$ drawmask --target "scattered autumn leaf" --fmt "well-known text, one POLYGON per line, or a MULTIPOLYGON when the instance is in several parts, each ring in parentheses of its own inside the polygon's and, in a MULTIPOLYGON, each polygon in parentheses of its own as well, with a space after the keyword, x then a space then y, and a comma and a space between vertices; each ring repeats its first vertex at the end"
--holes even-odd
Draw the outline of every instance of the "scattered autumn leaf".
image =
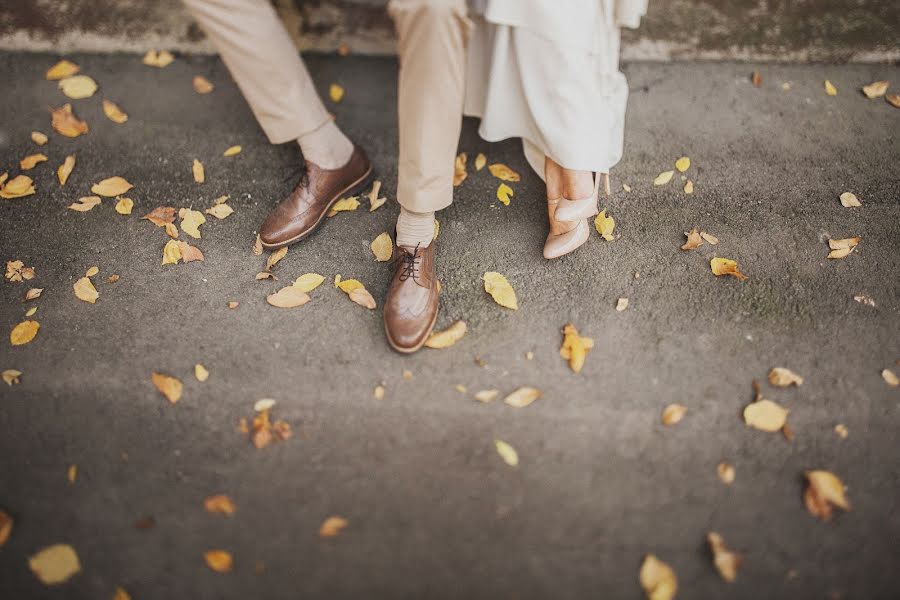
POLYGON ((371 212, 383 205, 387 201, 386 197, 379 197, 379 193, 382 185, 380 180, 374 181, 372 189, 367 196, 370 203, 369 211, 371 212))
POLYGON ((897 108, 900 108, 900 94, 886 94, 885 99, 888 103, 897 108))
POLYGON ((49 69, 46 74, 46 79, 51 81, 58 80, 73 76, 80 71, 80 67, 73 62, 63 59, 58 62, 49 69))
POLYGON ((453 186, 456 187, 460 185, 467 177, 466 165, 467 161, 467 153, 464 152, 457 155, 454 164, 454 169, 453 186))
POLYGON ((325 279, 322 275, 315 273, 307 273, 297 278, 293 284, 293 286, 304 292, 310 292, 321 284, 325 279))
POLYGON ((297 287, 291 286, 287 286, 282 288, 275 293, 267 296, 266 300, 270 305, 281 308, 292 308, 301 306, 310 301, 309 295, 297 287))
POLYGON ((861 239, 860 237, 852 237, 854 238, 836 239, 829 239, 828 242, 831 250, 826 258, 833 259, 841 259, 849 255, 856 247, 861 239))
POLYGON ((219 514, 232 515, 236 510, 235 505, 227 495, 221 494, 208 497, 204 500, 204 507, 207 512, 214 514, 219 514))
POLYGON ((676 169, 681 173, 686 172, 689 168, 691 164, 690 157, 684 156, 676 160, 675 165, 676 169))
POLYGON ((348 295, 351 301, 368 309, 376 309, 376 302, 372 296, 363 286, 352 290, 348 295))
POLYGON ((808 511, 814 516, 828 522, 833 516, 833 505, 845 511, 851 510, 850 504, 845 495, 845 488, 841 480, 831 472, 822 470, 815 470, 804 473, 808 484, 804 494, 804 502, 808 511))
POLYGON ((677 577, 673 569, 667 564, 652 554, 646 555, 639 572, 639 580, 648 600, 671 600, 675 597, 678 587, 677 577))
POLYGON ((520 182, 520 175, 505 164, 499 163, 488 165, 489 172, 495 177, 502 181, 513 182, 520 182))
POLYGON ((77 478, 78 469, 76 464, 73 464, 68 467, 67 472, 67 479, 70 484, 74 484, 77 478))
POLYGON ((391 237, 387 232, 383 232, 372 241, 370 248, 377 261, 384 262, 390 260, 393 254, 393 243, 391 237))
POLYGON ((686 243, 681 246, 681 250, 692 250, 697 248, 702 245, 703 241, 699 231, 695 228, 689 232, 685 234, 687 238, 686 243))
POLYGON ((285 246, 271 253, 268 257, 266 263, 266 270, 268 271, 272 269, 279 261, 283 259, 286 255, 289 247, 285 246))
POLYGON ((480 402, 487 403, 493 401, 499 394, 499 390, 493 389, 491 390, 482 390, 474 394, 474 398, 480 402))
POLYGON ((214 91, 215 87, 207 78, 201 75, 195 75, 192 80, 192 85, 195 92, 202 95, 210 93, 214 91))
POLYGON ((843 207, 857 207, 862 206, 855 194, 848 192, 843 192, 840 196, 840 201, 843 207))
POLYGON ((719 477, 722 482, 726 484, 730 484, 734 482, 735 476, 735 470, 733 466, 725 462, 721 462, 717 467, 717 472, 719 477))
POLYGON ((342 99, 344 97, 345 91, 344 87, 338 84, 332 83, 329 88, 329 96, 332 101, 338 104, 342 99))
POLYGON ((91 281, 88 277, 83 277, 78 279, 73 286, 76 297, 85 302, 94 304, 99 297, 99 294, 91 281))
POLYGON ((231 146, 224 151, 223 154, 224 157, 229 157, 234 156, 242 152, 242 148, 240 145, 231 146))
POLYGON ((483 169, 486 164, 486 157, 483 153, 479 153, 476 157, 474 164, 476 171, 483 169))
POLYGON ((221 220, 231 215, 234 211, 232 207, 226 203, 215 204, 215 205, 205 210, 206 213, 212 215, 221 220))
POLYGON ((200 183, 201 184, 205 182, 205 173, 203 164, 197 159, 193 159, 192 168, 193 177, 196 183, 200 183))
POLYGON ((900 378, 891 370, 886 368, 882 370, 881 375, 884 381, 891 387, 898 387, 900 384, 900 378))
POLYGON ((21 345, 26 344, 32 341, 38 332, 40 325, 37 321, 31 320, 25 320, 14 327, 10 334, 10 343, 13 345, 21 345))
POLYGON ((629 299, 625 297, 621 297, 623 298, 618 298, 617 303, 615 309, 618 312, 622 312, 626 310, 629 304, 629 299))
POLYGON ((769 372, 768 379, 771 385, 778 387, 786 387, 792 385, 801 386, 804 379, 792 371, 788 369, 780 367, 775 367, 769 372))
POLYGON ((177 378, 164 374, 152 372, 152 383, 161 394, 172 404, 177 403, 181 397, 183 388, 182 382, 177 378))
POLYGON ((86 75, 76 75, 60 80, 58 85, 63 94, 72 99, 82 99, 90 97, 95 93, 98 87, 95 81, 90 77, 86 75))
POLYGON ((730 551, 725 545, 724 540, 721 535, 715 532, 709 532, 707 535, 707 541, 713 556, 713 563, 719 573, 724 580, 730 583, 734 582, 736 578, 738 570, 742 563, 743 559, 740 554, 730 551))
POLYGON ((12 282, 20 282, 33 279, 36 275, 33 267, 26 267, 21 260, 16 260, 12 261, 8 261, 6 265, 6 272, 5 277, 12 282))
POLYGON ((613 233, 616 224, 614 218, 606 215, 606 210, 604 209, 597 214, 594 221, 595 227, 599 234, 607 241, 614 241, 613 233))
POLYGON ((203 382, 207 381, 209 376, 209 372, 202 364, 196 363, 194 370, 195 377, 198 381, 203 382))
POLYGON ((40 146, 46 145, 49 139, 47 135, 41 132, 37 131, 31 131, 31 138, 34 143, 40 146))
POLYGON ((632 191, 632 187, 625 183, 623 183, 622 186, 623 191, 627 193, 632 191))
POLYGON ((57 176, 61 186, 65 185, 75 165, 75 155, 67 155, 64 161, 57 169, 57 176))
MULTIPOLYGON (((15 369, 7 369, 2 372, 2 380, 9 386, 16 385, 20 383, 20 377, 22 374, 22 372, 15 369)), ((2 542, 0 542, 0 546, 2 546, 2 542)))
POLYGON ((716 245, 719 243, 719 239, 713 235, 706 232, 701 231, 700 234, 701 238, 711 245, 716 245))
POLYGON ((354 196, 352 197, 339 199, 331 208, 327 214, 327 216, 332 217, 340 212, 351 211, 355 211, 360 205, 358 197, 354 196))
POLYGON ((515 310, 518 308, 516 293, 504 275, 497 272, 485 272, 482 278, 484 282, 484 287, 486 292, 491 295, 495 302, 500 305, 515 310))
POLYGON ((127 122, 128 116, 117 104, 105 98, 102 103, 103 111, 106 117, 114 123, 121 124, 127 122))
POLYGON ((349 524, 345 518, 338 516, 330 516, 320 525, 319 533, 320 537, 327 538, 337 537, 349 524))
POLYGON ((690 180, 688 180, 685 184, 683 188, 684 193, 687 194, 693 194, 694 190, 694 183, 690 180))
POLYGON ((521 408, 526 407, 542 396, 542 392, 536 388, 528 387, 520 387, 505 397, 503 401, 508 405, 517 408, 521 408))
POLYGON ((739 271, 736 261, 725 258, 714 257, 710 263, 712 273, 717 276, 728 275, 732 276, 742 281, 748 279, 748 277, 739 271))
POLYGON ((674 175, 674 171, 670 170, 661 173, 655 178, 653 183, 657 186, 664 185, 670 182, 674 175))
POLYGON ((513 189, 505 183, 501 183, 498 187, 496 194, 497 199, 505 206, 509 206, 511 198, 514 194, 513 189))
POLYGON ((4 545, 10 536, 13 526, 13 519, 4 511, 0 509, 0 548, 4 545))
POLYGON ((827 95, 832 96, 837 96, 837 88, 828 80, 824 80, 824 88, 827 95))
POLYGON ((179 241, 175 242, 179 249, 181 256, 181 258, 184 263, 188 263, 196 261, 204 261, 204 256, 202 252, 199 248, 190 245, 185 242, 179 241))
POLYGON ((781 430, 785 425, 789 411, 783 407, 776 403, 766 399, 760 398, 746 406, 743 412, 743 416, 746 424, 757 429, 768 432, 775 432, 781 430))
POLYGON ((587 353, 593 348, 594 342, 592 338, 580 336, 576 328, 571 324, 566 324, 562 332, 564 337, 560 350, 560 355, 563 359, 568 360, 570 368, 573 372, 578 373, 582 370, 587 353))
POLYGON ((154 209, 142 218, 150 221, 159 227, 163 227, 168 224, 172 224, 175 219, 175 207, 161 206, 154 209))
POLYGON ((115 211, 122 215, 131 215, 134 204, 133 200, 128 198, 119 198, 115 206, 115 211))
POLYGON ((433 332, 425 342, 425 346, 430 348, 437 349, 446 348, 453 345, 461 339, 465 334, 467 330, 467 326, 464 321, 458 320, 445 330, 433 332))
POLYGON ((91 187, 91 191, 95 194, 107 197, 114 197, 122 195, 134 187, 134 186, 125 179, 119 176, 115 176, 103 180, 95 184, 91 187))
POLYGON ((60 108, 51 110, 51 124, 54 130, 64 136, 72 138, 88 133, 89 129, 87 123, 79 119, 74 115, 71 105, 67 103, 60 108))
POLYGON ((33 169, 36 165, 40 163, 48 160, 48 158, 45 154, 41 153, 35 153, 37 154, 32 154, 25 157, 20 161, 20 168, 23 170, 28 170, 33 169))
POLYGON ((159 68, 163 68, 174 62, 174 55, 166 50, 159 51, 153 50, 148 50, 141 61, 146 65, 159 68))
POLYGON ((668 426, 676 424, 682 420, 688 409, 684 405, 673 403, 664 408, 661 419, 663 425, 668 426))
POLYGON ((80 212, 86 212, 90 210, 94 207, 101 204, 101 198, 98 196, 81 197, 78 201, 68 206, 67 208, 80 212))
POLYGON ((512 467, 516 467, 519 463, 519 457, 517 452, 514 447, 502 440, 496 439, 495 444, 496 450, 506 464, 512 467))
POLYGON ((883 96, 886 92, 889 86, 889 81, 875 81, 863 87, 862 90, 867 98, 872 99, 883 96))
POLYGON ((179 216, 181 220, 180 226, 182 231, 196 239, 201 239, 201 234, 198 228, 206 222, 206 219, 201 212, 188 208, 183 208, 179 210, 179 216))
POLYGON ((0 197, 7 199, 11 199, 29 196, 36 192, 32 179, 25 175, 18 175, 0 186, 0 197))
POLYGON ((849 432, 847 428, 844 424, 839 423, 834 426, 834 431, 840 438, 845 439, 849 436, 849 432))
POLYGON ((44 548, 29 558, 29 568, 44 585, 53 585, 63 583, 81 571, 81 567, 77 553, 71 545, 65 544, 56 544, 44 548))
POLYGON ((213 549, 214 550, 209 550, 204 553, 204 559, 209 568, 219 573, 227 573, 231 571, 233 567, 233 559, 231 554, 225 550, 213 549))

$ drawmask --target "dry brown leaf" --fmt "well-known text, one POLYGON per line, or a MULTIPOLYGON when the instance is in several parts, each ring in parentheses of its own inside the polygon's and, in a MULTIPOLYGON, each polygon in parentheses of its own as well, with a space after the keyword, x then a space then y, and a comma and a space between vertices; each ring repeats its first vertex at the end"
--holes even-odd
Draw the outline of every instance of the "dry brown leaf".
POLYGON ((25 267, 23 262, 20 260, 16 260, 12 261, 7 261, 5 278, 12 282, 20 282, 33 279, 36 275, 33 267, 25 267))
POLYGON ((214 91, 215 87, 207 78, 201 75, 195 75, 192 80, 192 85, 195 92, 202 95, 204 94, 208 94, 214 91))
POLYGON ((456 187, 460 185, 467 177, 466 167, 467 159, 467 153, 464 152, 457 155, 454 164, 454 169, 453 186, 456 187))
POLYGON ((203 364, 197 363, 195 366, 194 371, 195 377, 198 381, 203 382, 207 381, 209 377, 209 372, 203 364))
POLYGON ((168 375, 152 372, 152 383, 161 394, 172 404, 177 403, 181 397, 183 388, 182 382, 178 379, 168 375))
POLYGON ((81 300, 88 303, 94 304, 99 297, 99 294, 91 281, 88 277, 82 277, 76 281, 73 287, 75 295, 81 300))
POLYGON ((98 87, 95 81, 90 77, 86 75, 76 75, 60 80, 58 86, 64 95, 72 99, 82 99, 90 97, 95 93, 98 87))
POLYGON ((768 379, 771 385, 778 387, 786 387, 792 385, 801 386, 804 379, 792 371, 788 369, 780 367, 775 367, 769 372, 768 379))
POLYGON ((225 550, 217 549, 209 550, 204 553, 204 559, 209 568, 219 573, 227 573, 231 571, 233 567, 233 559, 231 554, 225 550))
POLYGON ((10 343, 13 345, 22 345, 31 342, 36 335, 41 325, 37 321, 31 320, 25 320, 14 327, 10 334, 10 343))
POLYGON ((117 213, 123 215, 131 215, 134 204, 133 200, 128 198, 119 198, 114 208, 117 213))
POLYGON ((30 569, 41 582, 46 585, 53 585, 63 583, 81 571, 81 567, 78 556, 73 547, 67 544, 56 544, 44 548, 28 559, 30 569))
POLYGON ((204 261, 204 254, 196 247, 190 245, 182 241, 175 241, 175 244, 178 246, 182 261, 186 263, 197 261, 204 261))
POLYGON ((91 188, 91 192, 100 196, 111 197, 119 196, 127 192, 134 187, 134 186, 125 179, 119 176, 115 176, 103 180, 95 184, 91 188))
POLYGON ((663 425, 668 426, 676 424, 682 420, 687 411, 687 407, 673 402, 664 408, 661 419, 663 425))
POLYGON ((204 507, 207 512, 214 514, 219 514, 232 515, 236 510, 235 505, 227 495, 221 494, 208 497, 204 500, 204 507))
POLYGON ((310 296, 297 287, 290 286, 279 289, 276 293, 267 296, 266 300, 270 305, 281 308, 292 308, 301 306, 310 301, 310 296))
POLYGON ((197 159, 193 159, 192 168, 193 177, 196 183, 200 183, 201 184, 205 182, 205 172, 203 164, 197 159))
POLYGON ((717 472, 719 477, 722 482, 726 484, 730 484, 734 482, 735 476, 735 470, 733 466, 725 462, 721 462, 717 467, 717 472))
POLYGON ((4 545, 10 536, 13 526, 13 519, 4 511, 0 509, 0 548, 4 545))
POLYGON ((33 169, 36 165, 40 163, 48 160, 48 158, 45 154, 41 153, 35 153, 27 156, 20 160, 20 168, 23 170, 28 170, 33 169))
POLYGON ((861 88, 867 98, 872 99, 883 96, 886 92, 889 86, 889 81, 875 81, 861 88))
POLYGON ((495 177, 502 181, 513 182, 519 182, 521 178, 519 174, 506 165, 501 163, 496 163, 488 166, 489 172, 495 177))
POLYGON ((760 398, 744 408, 743 414, 744 420, 747 425, 763 431, 774 432, 781 430, 785 425, 789 411, 776 403, 769 400, 760 398))
POLYGON ((81 197, 78 201, 68 206, 69 209, 79 212, 87 212, 96 206, 101 204, 101 198, 98 196, 81 197))
POLYGON ((54 130, 64 136, 72 138, 88 133, 89 129, 87 123, 79 119, 74 115, 71 105, 67 103, 60 108, 51 110, 51 115, 52 119, 51 124, 54 130))
POLYGON ((806 471, 805 475, 808 484, 804 494, 804 502, 808 511, 814 516, 825 521, 831 520, 833 514, 833 505, 845 511, 851 510, 850 504, 845 495, 845 488, 841 480, 831 472, 822 470, 806 471))
POLYGON ((142 218, 150 221, 159 227, 163 227, 167 224, 173 223, 175 219, 175 215, 176 211, 174 207, 165 206, 161 206, 154 209, 142 218))
POLYGON ((648 600, 671 600, 675 597, 678 587, 677 577, 673 569, 667 564, 652 554, 646 555, 639 572, 639 580, 648 600))
POLYGON ((840 195, 840 201, 843 207, 857 207, 862 206, 856 195, 848 191, 844 192, 840 195))
POLYGON ((34 143, 40 146, 46 145, 49 139, 47 135, 39 131, 31 131, 31 138, 34 143))
POLYGON ((372 296, 364 287, 360 287, 349 292, 348 297, 355 303, 368 309, 376 309, 376 302, 372 296))
POLYGON ((61 186, 65 186, 68 179, 75 166, 75 155, 67 155, 64 161, 57 169, 57 176, 61 186))
POLYGON ((884 381, 891 387, 898 387, 900 384, 900 378, 891 370, 886 368, 882 370, 881 375, 884 381))
MULTIPOLYGON (((15 369, 7 369, 2 372, 2 380, 9 386, 16 385, 20 383, 20 379, 22 372, 15 369)), ((0 525, 2 525, 2 519, 0 519, 0 525)), ((2 542, 0 542, 0 546, 2 546, 2 542)))
POLYGON ((383 232, 374 239, 370 245, 370 248, 376 260, 380 262, 385 262, 391 259, 393 252, 393 243, 391 237, 387 232, 383 232))
POLYGON ((724 258, 714 257, 710 262, 711 272, 716 276, 729 275, 743 281, 749 278, 739 271, 736 261, 724 258))
POLYGON ((425 343, 425 347, 436 349, 446 348, 453 345, 461 339, 465 334, 467 330, 467 326, 464 321, 458 320, 445 330, 434 332, 433 331, 425 343))
POLYGON ((542 392, 536 388, 528 387, 520 387, 505 397, 503 402, 508 405, 517 408, 521 408, 526 407, 542 396, 542 392))
POLYGON ((513 446, 502 440, 497 439, 495 442, 495 446, 496 450, 503 460, 508 466, 515 467, 519 464, 519 457, 517 452, 513 446))
POLYGON ((9 199, 24 197, 34 194, 36 191, 31 178, 25 175, 19 175, 7 181, 0 188, 0 198, 9 199))
POLYGON ((190 236, 196 239, 201 239, 200 226, 206 223, 206 219, 201 212, 188 208, 181 208, 179 212, 181 230, 190 236))
POLYGON ((479 153, 476 157, 474 164, 476 171, 480 171, 486 164, 486 157, 483 153, 479 153))
POLYGON ((690 231, 691 232, 685 233, 687 240, 681 247, 682 250, 692 250, 697 248, 703 244, 703 239, 701 236, 699 231, 695 228, 690 231))
POLYGON ((338 516, 330 516, 321 524, 319 532, 320 537, 327 538, 332 538, 338 536, 349 524, 345 518, 338 516))
POLYGON ((49 69, 46 74, 46 79, 51 81, 58 80, 73 76, 80 71, 80 67, 73 62, 63 59, 58 62, 49 69))
POLYGON ((484 282, 484 287, 486 292, 491 295, 495 302, 501 306, 515 310, 518 308, 516 293, 504 275, 497 272, 485 272, 482 278, 484 282))
POLYGON ((706 232, 701 231, 700 234, 701 238, 711 245, 716 245, 719 243, 719 239, 712 235, 706 232))
POLYGON ((564 337, 560 350, 560 355, 563 359, 568 360, 570 367, 573 372, 578 373, 582 370, 587 353, 593 348, 594 342, 592 338, 580 336, 576 328, 571 324, 567 324, 562 331, 564 337))
POLYGON ((174 56, 167 50, 158 51, 154 50, 148 50, 141 61, 146 65, 159 68, 163 68, 174 62, 174 56))
POLYGON ((751 83, 757 88, 761 87, 762 81, 761 75, 759 71, 753 71, 751 78, 751 83))
POLYGON ((122 124, 128 121, 128 116, 117 104, 105 98, 102 103, 103 111, 106 117, 111 121, 118 124, 122 124))
POLYGON ((741 555, 731 551, 726 547, 722 536, 715 532, 711 532, 707 534, 707 541, 713 556, 714 565, 723 579, 730 583, 734 582, 743 560, 741 555))
POLYGON ((283 259, 286 255, 289 247, 285 246, 273 252, 268 256, 266 264, 266 270, 268 271, 272 269, 279 261, 283 259))

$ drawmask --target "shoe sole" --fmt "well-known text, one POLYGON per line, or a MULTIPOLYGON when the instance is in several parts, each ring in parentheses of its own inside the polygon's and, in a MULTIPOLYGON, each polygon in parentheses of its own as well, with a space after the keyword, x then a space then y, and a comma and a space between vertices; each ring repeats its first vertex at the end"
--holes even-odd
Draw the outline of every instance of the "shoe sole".
POLYGON ((273 244, 268 244, 260 241, 262 247, 267 250, 274 250, 297 243, 315 231, 326 217, 332 206, 342 198, 364 189, 374 177, 373 167, 370 165, 369 169, 362 176, 339 192, 328 204, 314 224, 310 228, 291 239, 273 244))
POLYGON ((392 339, 388 330, 386 322, 384 324, 385 333, 388 343, 392 349, 402 354, 411 354, 416 352, 424 346, 431 334, 435 325, 439 311, 436 311, 435 315, 432 320, 425 335, 420 343, 413 347, 402 347, 397 345, 392 339))

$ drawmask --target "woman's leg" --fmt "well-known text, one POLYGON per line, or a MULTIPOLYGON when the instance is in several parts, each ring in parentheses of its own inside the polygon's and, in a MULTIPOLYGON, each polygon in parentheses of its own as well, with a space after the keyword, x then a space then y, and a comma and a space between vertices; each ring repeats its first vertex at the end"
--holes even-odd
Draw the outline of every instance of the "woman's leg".
POLYGON ((545 157, 545 179, 547 187, 548 215, 550 226, 550 234, 559 235, 567 232, 577 227, 577 222, 569 221, 559 221, 555 219, 555 215, 559 198, 574 199, 585 198, 593 193, 593 180, 591 171, 566 169, 549 157, 545 157))

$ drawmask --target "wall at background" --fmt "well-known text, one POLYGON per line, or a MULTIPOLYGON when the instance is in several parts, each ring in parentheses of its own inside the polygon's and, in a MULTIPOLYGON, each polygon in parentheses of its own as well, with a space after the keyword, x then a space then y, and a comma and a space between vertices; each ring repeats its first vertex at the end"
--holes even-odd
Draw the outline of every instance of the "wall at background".
MULTIPOLYGON (((623 58, 627 60, 685 60, 692 59, 857 62, 900 62, 900 0, 650 0, 650 11, 639 30, 624 33, 623 58)), ((142 51, 153 47, 190 52, 209 52, 213 50, 178 0, 3 0, 0 4, 0 49, 58 51, 142 51)), ((384 10, 385 0, 272 0, 301 49, 332 51, 344 42, 356 53, 393 53, 394 47, 392 26, 384 10)))

